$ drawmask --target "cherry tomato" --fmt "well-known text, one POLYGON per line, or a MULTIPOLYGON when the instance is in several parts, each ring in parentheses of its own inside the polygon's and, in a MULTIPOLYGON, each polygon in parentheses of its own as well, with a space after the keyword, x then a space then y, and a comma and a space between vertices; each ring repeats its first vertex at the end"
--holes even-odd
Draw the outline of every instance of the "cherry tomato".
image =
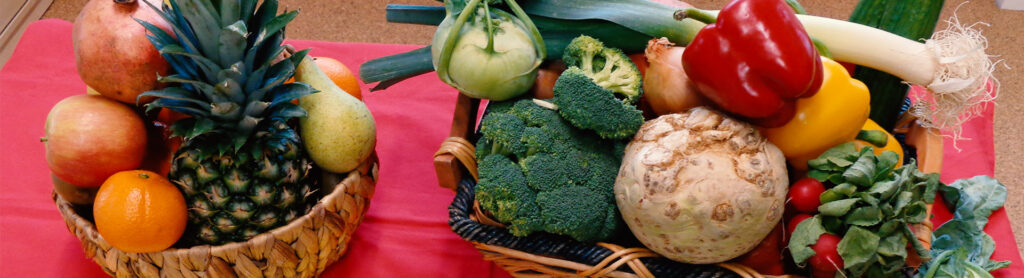
POLYGON ((816 213, 817 209, 820 204, 819 196, 825 191, 824 185, 819 181, 810 177, 799 180, 790 187, 788 195, 787 201, 796 211, 807 213, 816 213))
POLYGON ((843 261, 837 250, 838 243, 841 241, 841 237, 831 234, 825 233, 820 236, 817 241, 811 248, 815 251, 815 255, 808 259, 812 269, 816 271, 820 271, 824 272, 829 271, 838 271, 844 267, 843 261))

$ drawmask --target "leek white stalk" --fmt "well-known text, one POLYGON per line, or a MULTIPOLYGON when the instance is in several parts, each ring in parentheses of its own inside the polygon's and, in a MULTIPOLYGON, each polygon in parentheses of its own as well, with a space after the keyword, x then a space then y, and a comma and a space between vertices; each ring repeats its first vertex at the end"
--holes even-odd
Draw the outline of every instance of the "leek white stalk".
MULTIPOLYGON (((929 93, 918 98, 910 111, 923 127, 933 127, 951 131, 955 138, 959 138, 960 124, 979 114, 983 103, 993 101, 997 94, 998 86, 987 86, 989 82, 999 84, 992 74, 994 63, 985 52, 987 41, 978 29, 960 23, 955 16, 948 22, 949 28, 937 32, 923 43, 911 40, 885 31, 852 22, 810 15, 797 15, 809 35, 826 45, 835 59, 880 70, 898 77, 911 84, 926 87, 929 93)), ((683 14, 694 15, 694 11, 679 10, 675 15, 680 19, 683 14)), ((706 16, 717 17, 717 11, 701 11, 706 16)), ((692 19, 686 19, 685 23, 693 24, 692 19)))

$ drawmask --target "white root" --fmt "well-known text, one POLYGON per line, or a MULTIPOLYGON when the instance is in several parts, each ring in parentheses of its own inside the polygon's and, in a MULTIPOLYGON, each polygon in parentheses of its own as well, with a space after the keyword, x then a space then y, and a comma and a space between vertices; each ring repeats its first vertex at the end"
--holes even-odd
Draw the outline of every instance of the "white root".
POLYGON ((994 67, 999 61, 993 62, 985 51, 988 45, 987 40, 975 26, 982 23, 967 25, 960 23, 955 15, 949 20, 947 29, 935 32, 932 37, 925 42, 925 46, 936 58, 937 65, 933 79, 927 86, 929 93, 918 96, 914 99, 914 104, 909 112, 918 117, 919 124, 924 127, 949 131, 955 140, 961 139, 961 124, 981 114, 990 102, 994 101, 998 94, 998 81, 993 75, 994 67))

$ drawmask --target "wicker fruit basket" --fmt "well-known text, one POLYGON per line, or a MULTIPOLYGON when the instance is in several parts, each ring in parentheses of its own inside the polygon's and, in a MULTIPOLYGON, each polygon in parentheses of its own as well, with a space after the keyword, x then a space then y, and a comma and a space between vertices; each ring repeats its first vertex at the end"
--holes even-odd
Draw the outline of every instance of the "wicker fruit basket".
MULTIPOLYGON (((449 224, 454 232, 473 244, 484 256, 485 260, 492 261, 516 277, 579 276, 606 277, 767 277, 748 267, 734 263, 721 263, 714 265, 692 265, 671 261, 645 248, 639 242, 633 241, 584 244, 562 236, 538 233, 525 237, 516 237, 506 231, 500 223, 490 219, 474 200, 474 191, 477 175, 473 143, 478 138, 475 130, 480 101, 460 94, 457 100, 450 137, 445 140, 434 157, 434 166, 441 186, 456 191, 456 196, 449 208, 449 224)), ((910 149, 915 149, 920 171, 926 173, 936 173, 941 170, 943 147, 942 136, 937 132, 928 130, 917 125, 914 118, 904 113, 894 132, 908 147, 907 156, 915 155, 910 149)), ((912 226, 915 235, 926 247, 930 246, 933 223, 929 220, 912 226)), ((909 255, 907 261, 908 265, 916 267, 922 262, 914 255, 909 255)), ((930 203, 927 207, 929 215, 933 207, 930 203)))
POLYGON ((352 235, 362 220, 374 192, 378 174, 378 161, 375 153, 355 170, 345 174, 323 173, 319 180, 325 195, 309 212, 286 225, 258 235, 245 242, 239 242, 218 246, 201 245, 185 249, 168 249, 160 252, 146 253, 124 252, 113 247, 100 236, 91 220, 91 208, 70 204, 56 193, 52 195, 70 231, 80 240, 87 257, 92 258, 105 272, 117 277, 317 277, 331 264, 344 255, 352 235))

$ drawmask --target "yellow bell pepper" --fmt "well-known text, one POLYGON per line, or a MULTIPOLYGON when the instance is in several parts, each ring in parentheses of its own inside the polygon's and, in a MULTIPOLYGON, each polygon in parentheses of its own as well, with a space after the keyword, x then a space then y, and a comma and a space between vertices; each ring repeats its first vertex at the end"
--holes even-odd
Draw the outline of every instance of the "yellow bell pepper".
POLYGON ((888 138, 884 147, 879 147, 863 140, 853 140, 854 145, 858 151, 865 146, 873 146, 873 151, 876 155, 880 155, 886 150, 894 152, 898 154, 899 158, 895 168, 899 168, 902 164, 904 157, 904 153, 900 144, 893 135, 888 132, 872 120, 868 119, 861 128, 863 130, 875 130, 884 132, 888 138))
POLYGON ((782 151, 791 165, 797 170, 807 170, 807 160, 816 158, 822 153, 831 147, 854 140, 868 118, 870 107, 870 95, 867 87, 860 81, 852 78, 843 66, 833 60, 822 57, 824 69, 822 86, 813 97, 799 99, 796 103, 796 112, 792 120, 781 127, 760 129, 762 134, 782 151))

